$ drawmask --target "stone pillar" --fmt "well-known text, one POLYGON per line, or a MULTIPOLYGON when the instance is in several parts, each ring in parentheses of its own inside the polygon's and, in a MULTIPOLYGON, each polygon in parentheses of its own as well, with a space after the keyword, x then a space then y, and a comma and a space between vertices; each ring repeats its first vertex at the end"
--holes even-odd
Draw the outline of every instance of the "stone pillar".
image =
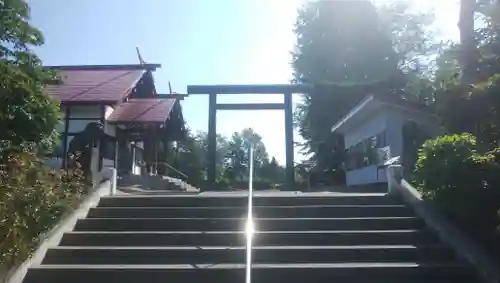
POLYGON ((207 159, 208 163, 207 174, 207 185, 210 190, 215 190, 216 168, 216 124, 217 102, 217 94, 211 93, 209 96, 209 106, 208 129, 208 154, 207 159))
POLYGON ((397 193, 398 190, 400 185, 403 178, 403 166, 401 165, 391 165, 386 168, 386 172, 388 184, 388 193, 391 194, 397 193))
POLYGON ((285 190, 294 190, 295 185, 294 156, 293 119, 292 98, 292 94, 287 92, 284 96, 284 101, 285 123, 285 140, 286 162, 285 187, 285 190))

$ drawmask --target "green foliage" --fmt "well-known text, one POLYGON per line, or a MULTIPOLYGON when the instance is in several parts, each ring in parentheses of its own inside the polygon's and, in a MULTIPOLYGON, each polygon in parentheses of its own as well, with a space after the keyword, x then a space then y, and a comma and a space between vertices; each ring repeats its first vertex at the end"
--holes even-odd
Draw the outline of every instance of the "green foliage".
POLYGON ((44 92, 45 83, 53 83, 57 81, 53 73, 43 68, 40 60, 29 48, 43 44, 43 37, 40 31, 29 24, 29 8, 24 0, 2 0, 0 4, 0 102, 0 148, 0 234, 4 237, 0 238, 0 267, 8 269, 26 259, 36 247, 41 234, 50 229, 64 213, 76 206, 79 199, 85 193, 82 172, 77 168, 70 171, 53 171, 44 166, 43 156, 50 151, 59 139, 55 127, 59 121, 59 109, 57 103, 51 100, 44 92))
POLYGON ((308 1, 299 11, 295 29, 297 36, 297 51, 294 55, 293 65, 296 72, 296 79, 300 81, 329 82, 347 82, 376 81, 384 79, 391 74, 396 67, 398 62, 396 54, 392 48, 392 43, 389 34, 385 34, 380 31, 380 23, 376 8, 370 1, 308 1), (357 13, 358 17, 345 17, 345 15, 357 13), (363 44, 358 40, 364 38, 363 44), (375 68, 366 68, 371 65, 375 68), (332 50, 338 50, 332 54, 332 50), (303 72, 307 69, 311 72, 303 72))
POLYGON ((415 172, 415 180, 422 189, 425 196, 434 198, 439 191, 451 188, 456 188, 462 186, 475 188, 482 185, 480 181, 477 184, 478 178, 470 178, 470 172, 475 172, 474 167, 480 164, 476 161, 482 160, 478 156, 477 152, 476 139, 470 134, 458 134, 454 135, 444 136, 428 140, 424 143, 420 151, 415 172), (463 182, 462 177, 468 181, 465 185, 463 182))
POLYGON ((376 7, 369 0, 353 1, 344 0, 340 1, 308 1, 300 8, 295 27, 297 42, 293 55, 294 83, 311 83, 319 85, 315 91, 304 95, 302 104, 298 106, 295 116, 299 131, 304 140, 304 151, 311 153, 319 168, 332 171, 341 170, 344 150, 341 136, 330 134, 330 128, 346 114, 357 103, 369 93, 399 96, 409 81, 413 83, 406 89, 409 93, 408 98, 427 103, 432 99, 432 87, 422 90, 422 86, 428 86, 427 74, 430 60, 424 58, 440 48, 428 27, 433 21, 433 16, 428 13, 415 12, 408 1, 394 1, 384 6, 376 7), (356 17, 345 17, 355 12, 356 17))
POLYGON ((0 241, 0 266, 8 269, 26 259, 37 246, 41 234, 47 231, 55 225, 61 216, 76 206, 81 197, 85 194, 85 189, 82 171, 76 169, 69 171, 53 171, 44 166, 44 160, 40 158, 40 151, 32 144, 18 146, 5 142, 0 147, 0 234, 5 235, 0 241))
MULTIPOLYGON (((476 56, 475 61, 466 63, 473 67, 474 74, 467 74, 470 76, 474 75, 474 79, 471 84, 465 85, 463 80, 459 81, 460 74, 464 72, 464 62, 467 50, 462 43, 450 45, 437 59, 435 75, 435 102, 438 113, 444 125, 450 133, 469 132, 475 136, 480 150, 487 151, 499 147, 500 133, 500 99, 498 95, 500 88, 500 65, 498 61, 500 54, 500 6, 498 1, 478 0, 476 7, 477 22, 482 20, 482 24, 476 26, 473 34, 466 33, 462 36, 473 37, 476 56)), ((468 0, 462 3, 468 4, 468 0)))
POLYGON ((273 156, 270 162, 265 162, 258 167, 257 170, 256 174, 260 179, 267 180, 271 183, 280 183, 284 180, 285 176, 285 172, 283 167, 279 165, 277 161, 273 156))
MULTIPOLYGON (((500 160, 499 156, 500 126, 500 79, 500 65, 498 61, 500 54, 500 6, 498 0, 475 0, 475 15, 470 12, 472 0, 464 0, 459 2, 467 13, 460 14, 461 43, 451 44, 437 57, 435 70, 432 78, 433 98, 432 103, 449 135, 427 141, 422 148, 415 173, 415 180, 425 197, 431 200, 459 224, 462 229, 473 236, 491 252, 500 255, 498 247, 499 237, 495 230, 499 223, 500 193, 500 160)), ((426 87, 416 86, 419 91, 426 87)))
POLYGON ((182 141, 176 142, 172 149, 168 162, 180 171, 188 176, 188 183, 200 187, 204 186, 205 174, 205 170, 206 150, 201 141, 188 130, 187 131, 187 138, 182 141))
MULTIPOLYGON (((216 140, 216 183, 218 188, 231 188, 236 186, 240 187, 242 183, 248 182, 247 178, 248 168, 248 144, 252 142, 255 146, 254 162, 255 170, 254 181, 268 184, 282 183, 284 176, 284 168, 277 163, 276 159, 270 160, 261 136, 252 129, 248 128, 240 132, 236 132, 229 138, 218 134, 216 140)), ((178 142, 172 149, 171 159, 168 162, 188 176, 188 182, 194 185, 204 187, 206 178, 206 171, 208 164, 206 157, 208 150, 208 138, 206 133, 202 132, 195 134, 188 131, 188 139, 178 142)))
POLYGON ((457 83, 458 81, 456 80, 460 74, 461 70, 459 59, 460 46, 456 44, 452 44, 447 49, 443 50, 441 54, 437 57, 436 62, 436 68, 434 81, 436 82, 436 87, 444 88, 446 84, 452 82, 457 83))
POLYGON ((224 168, 225 174, 233 177, 229 179, 237 179, 241 180, 247 176, 248 172, 248 167, 249 153, 248 149, 250 144, 253 144, 254 148, 254 164, 257 173, 260 173, 259 168, 268 164, 269 164, 269 159, 265 145, 262 141, 262 137, 250 128, 242 130, 240 133, 236 132, 232 135, 228 143, 227 153, 224 162, 224 168))
POLYGON ((448 83, 436 91, 436 108, 444 126, 452 133, 463 132, 471 132, 477 139, 477 143, 482 151, 491 150, 500 146, 500 96, 498 96, 500 89, 500 76, 494 75, 484 81, 479 82, 471 86, 464 86, 453 81, 448 83))
MULTIPOLYGON (((436 81, 437 88, 436 93, 436 101, 438 112, 442 119, 444 125, 451 133, 462 132, 470 132, 476 137, 479 147, 484 151, 499 147, 500 133, 499 117, 500 103, 498 93, 500 89, 500 83, 498 75, 500 71, 500 65, 498 61, 500 54, 500 6, 497 1, 479 0, 476 6, 476 14, 482 23, 476 26, 473 34, 467 33, 467 37, 473 37, 474 45, 475 61, 466 63, 475 70, 468 72, 470 76, 474 75, 474 79, 470 85, 464 85, 463 81, 458 81, 459 74, 464 72, 464 52, 470 52, 461 44, 453 45, 443 52, 437 60, 436 81)), ((470 38, 465 38, 466 42, 470 42, 470 38)))
POLYGON ((475 137, 470 134, 456 134, 454 135, 444 136, 426 141, 420 151, 414 176, 416 184, 426 198, 431 200, 444 212, 460 225, 466 232, 483 239, 494 236, 495 227, 498 223, 497 212, 500 207, 500 189, 498 179, 498 173, 499 165, 496 161, 493 153, 480 154, 478 148, 475 137))
POLYGON ((388 1, 377 8, 379 19, 383 28, 390 36, 392 40, 392 47, 397 55, 399 68, 409 73, 413 71, 425 72, 430 70, 432 66, 432 61, 426 60, 430 54, 435 54, 441 50, 443 46, 442 42, 436 41, 436 33, 432 27, 435 20, 434 14, 430 12, 420 12, 415 10, 415 3, 412 1, 388 1))
POLYGON ((43 37, 40 31, 29 24, 29 6, 22 0, 5 0, 0 2, 0 97, 2 102, 0 106, 0 140, 8 140, 18 145, 27 141, 38 143, 45 150, 50 150, 57 141, 57 134, 55 128, 59 120, 59 112, 58 105, 42 92, 46 83, 53 81, 54 77, 53 73, 43 68, 39 59, 30 49, 31 46, 37 46, 43 44, 43 37))

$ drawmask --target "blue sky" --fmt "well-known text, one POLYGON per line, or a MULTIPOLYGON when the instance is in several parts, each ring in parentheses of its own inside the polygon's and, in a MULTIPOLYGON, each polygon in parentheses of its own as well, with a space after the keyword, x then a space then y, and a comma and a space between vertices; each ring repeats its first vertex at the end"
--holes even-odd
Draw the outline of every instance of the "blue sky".
MULTIPOLYGON (((99 64, 125 64, 138 62, 135 47, 139 47, 143 58, 148 62, 163 64, 155 74, 158 92, 168 93, 168 81, 172 83, 174 91, 185 92, 187 84, 247 84, 288 83, 291 78, 290 53, 294 44, 294 35, 292 30, 297 8, 303 0, 144 0, 140 1, 124 0, 29 0, 33 23, 44 32, 46 43, 37 52, 46 65, 99 64)), ((284 115, 282 111, 218 111, 217 131, 222 134, 229 135, 246 127, 251 127, 262 136, 270 154, 275 156, 283 165, 285 161, 284 136, 284 115)), ((455 38, 457 33, 455 18, 458 13, 456 0, 414 0, 426 7, 436 8, 437 24, 447 38, 455 38)), ((184 114, 190 128, 206 131, 208 126, 208 98, 204 96, 192 96, 182 102, 184 114)), ((282 95, 220 95, 219 102, 282 102, 282 95)), ((303 158, 296 153, 296 161, 303 158)), ((296 141, 300 139, 296 133, 296 141)))

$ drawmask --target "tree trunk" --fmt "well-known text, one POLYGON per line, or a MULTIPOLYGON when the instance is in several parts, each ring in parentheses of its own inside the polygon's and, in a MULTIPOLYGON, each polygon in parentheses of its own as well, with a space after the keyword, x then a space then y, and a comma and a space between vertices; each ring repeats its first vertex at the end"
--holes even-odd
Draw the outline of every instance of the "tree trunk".
POLYGON ((477 46, 474 37, 474 15, 476 0, 460 0, 460 10, 459 21, 458 26, 460 31, 461 53, 462 73, 461 80, 462 84, 467 85, 475 82, 474 81, 476 76, 477 60, 477 46))

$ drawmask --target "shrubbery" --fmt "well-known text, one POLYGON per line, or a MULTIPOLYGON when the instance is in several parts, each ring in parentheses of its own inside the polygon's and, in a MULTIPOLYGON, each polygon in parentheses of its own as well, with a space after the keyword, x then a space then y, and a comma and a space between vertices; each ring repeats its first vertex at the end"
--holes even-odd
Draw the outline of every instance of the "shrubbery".
POLYGON ((500 167, 497 161, 497 150, 481 154, 478 150, 475 137, 469 134, 455 134, 457 135, 444 136, 426 141, 420 151, 414 176, 414 180, 424 197, 431 200, 448 216, 470 235, 489 246, 495 247, 494 243, 500 239, 496 230, 498 223, 498 211, 500 207, 500 167))
POLYGON ((80 198, 86 193, 84 183, 83 174, 80 169, 68 170, 51 170, 44 165, 37 148, 32 145, 14 146, 5 143, 0 145, 0 235, 5 235, 0 240, 0 267, 9 269, 26 259, 37 246, 40 235, 52 228, 65 213, 76 207, 80 198))

